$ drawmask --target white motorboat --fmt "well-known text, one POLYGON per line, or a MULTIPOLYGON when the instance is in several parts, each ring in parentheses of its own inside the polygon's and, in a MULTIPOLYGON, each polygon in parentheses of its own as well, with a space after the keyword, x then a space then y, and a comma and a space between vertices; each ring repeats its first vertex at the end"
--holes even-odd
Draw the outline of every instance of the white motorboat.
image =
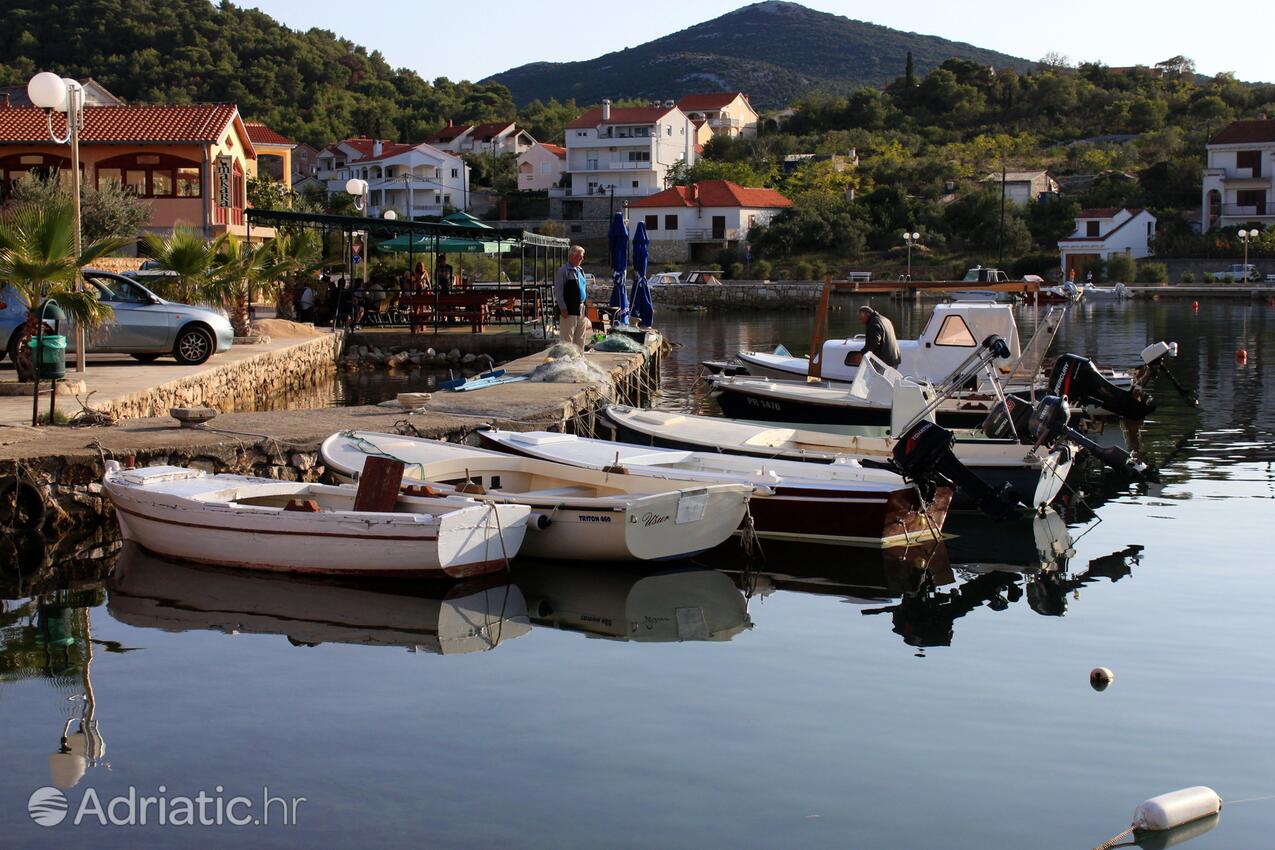
POLYGON ((444 584, 367 582, 242 571, 183 564, 152 556, 135 544, 125 543, 111 577, 108 607, 113 619, 133 626, 171 631, 208 630, 234 634, 280 635, 296 646, 310 647, 328 643, 407 648, 411 651, 448 655, 484 651, 531 631, 523 592, 503 573, 444 584))
POLYGON ((124 469, 108 460, 103 485, 115 507, 123 537, 159 555, 188 561, 278 572, 362 576, 466 577, 503 569, 522 545, 530 510, 527 506, 487 504, 461 497, 433 498, 399 495, 389 511, 356 511, 357 490, 351 487, 329 486, 232 475, 212 475, 200 470, 171 466, 124 469))
POLYGON ((923 500, 918 489, 893 472, 866 467, 856 461, 843 459, 831 465, 644 447, 542 431, 510 432, 481 429, 477 433, 485 444, 513 453, 599 471, 621 477, 626 475, 667 480, 746 484, 756 489, 749 508, 758 535, 762 537, 879 546, 939 537, 951 497, 951 488, 939 487, 931 501, 923 500))
POLYGON ((731 537, 744 518, 753 487, 743 483, 695 481, 691 476, 668 480, 614 474, 432 440, 374 432, 339 432, 326 439, 320 449, 325 464, 336 476, 351 481, 359 475, 368 456, 391 457, 405 462, 405 478, 428 485, 434 492, 447 494, 482 492, 482 498, 493 503, 527 505, 535 512, 521 552, 532 557, 595 561, 680 559, 715 547, 731 537))
POLYGON ((1109 288, 1086 283, 1083 288, 1083 299, 1087 302, 1119 302, 1131 299, 1137 294, 1124 284, 1119 282, 1109 288))
MULTIPOLYGON (((736 420, 610 405, 605 415, 618 428, 618 439, 630 444, 830 464, 846 457, 883 465, 889 464, 899 440, 889 437, 839 434, 752 423, 736 420)), ((1029 446, 1015 439, 988 438, 980 431, 957 431, 953 450, 956 458, 993 489, 1008 483, 1032 507, 1051 503, 1060 493, 1076 453, 1065 447, 1053 449, 1029 446)))
MULTIPOLYGON (((995 360, 995 371, 1006 386, 1028 385, 1039 372, 1064 314, 1062 309, 1047 311, 1028 346, 1021 345, 1013 310, 1009 305, 977 301, 939 303, 916 339, 898 341, 902 359, 897 371, 916 380, 942 384, 989 336, 1000 336, 1008 346, 1008 354, 995 360)), ((857 337, 824 340, 819 353, 819 378, 837 385, 853 382, 860 370, 865 338, 857 337)), ((753 377, 780 380, 804 380, 811 374, 809 357, 794 357, 785 350, 781 353, 740 351, 735 357, 753 377)))

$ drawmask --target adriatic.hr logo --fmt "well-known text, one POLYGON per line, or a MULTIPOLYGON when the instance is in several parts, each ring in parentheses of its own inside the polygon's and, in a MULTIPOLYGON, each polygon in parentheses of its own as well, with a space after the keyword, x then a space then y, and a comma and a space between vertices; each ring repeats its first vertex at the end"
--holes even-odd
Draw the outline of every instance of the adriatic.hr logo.
POLYGON ((228 796, 223 786, 217 785, 212 793, 202 789, 191 795, 170 794, 165 785, 159 785, 155 794, 140 794, 135 786, 128 786, 127 792, 113 797, 100 797, 95 788, 86 787, 76 805, 58 788, 47 786, 36 789, 28 798, 27 809, 32 820, 41 827, 57 827, 69 818, 75 826, 87 821, 103 826, 157 825, 162 826, 264 826, 273 824, 292 825, 297 824, 298 806, 308 798, 271 796, 268 787, 263 787, 259 798, 244 796, 228 796))

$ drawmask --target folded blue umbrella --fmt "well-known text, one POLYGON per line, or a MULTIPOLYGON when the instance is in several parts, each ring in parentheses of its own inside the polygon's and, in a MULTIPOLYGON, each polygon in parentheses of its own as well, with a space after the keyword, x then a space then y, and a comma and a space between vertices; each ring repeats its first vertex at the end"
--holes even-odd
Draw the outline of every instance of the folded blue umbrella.
POLYGON ((638 327, 647 328, 651 327, 653 320, 653 302, 647 278, 649 255, 649 240, 644 222, 638 222, 634 231, 632 256, 635 273, 631 303, 631 313, 638 318, 638 327))
POLYGON ((629 304, 625 287, 625 279, 627 266, 629 233, 622 213, 616 212, 613 216, 608 235, 609 247, 613 273, 613 289, 610 301, 610 306, 619 308, 615 321, 620 324, 627 324, 629 312, 629 304))

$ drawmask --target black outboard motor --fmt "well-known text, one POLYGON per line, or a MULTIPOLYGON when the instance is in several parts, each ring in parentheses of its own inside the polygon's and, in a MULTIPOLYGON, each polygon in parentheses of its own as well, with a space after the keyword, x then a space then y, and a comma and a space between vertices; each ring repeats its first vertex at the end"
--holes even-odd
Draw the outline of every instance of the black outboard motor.
POLYGON ((956 436, 950 431, 924 419, 909 428, 896 443, 893 449, 893 466, 903 477, 917 486, 926 502, 933 500, 937 486, 954 485, 961 488, 987 514, 997 520, 1008 519, 1018 514, 1020 497, 1007 483, 998 488, 991 487, 957 459, 953 451, 956 436))
POLYGON ((1012 395, 1006 395, 1004 402, 998 402, 992 409, 984 420, 982 427, 985 436, 995 439, 1016 439, 1025 444, 1031 444, 1030 418, 1033 411, 1032 405, 1027 401, 1012 395))
POLYGON ((1144 478, 1146 464, 1134 461, 1129 452, 1114 446, 1104 447, 1069 426, 1070 406, 1065 398, 1051 395, 1042 399, 1032 413, 1029 422, 1029 432, 1038 445, 1051 444, 1062 439, 1087 450, 1113 470, 1138 478, 1144 478))
POLYGON ((1048 392, 1052 395, 1065 399, 1074 404, 1097 406, 1120 418, 1140 421, 1155 410, 1155 403, 1151 396, 1141 389, 1125 390, 1114 385, 1104 378, 1090 360, 1074 354, 1063 354, 1056 362, 1048 383, 1048 392))

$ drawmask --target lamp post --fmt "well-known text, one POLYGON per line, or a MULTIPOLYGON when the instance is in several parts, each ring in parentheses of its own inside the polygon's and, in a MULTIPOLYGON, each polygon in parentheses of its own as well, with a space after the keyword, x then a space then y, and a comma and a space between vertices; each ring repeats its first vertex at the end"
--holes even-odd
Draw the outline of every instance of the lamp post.
POLYGON ((907 247, 907 273, 906 278, 909 283, 911 280, 911 263, 912 249, 914 245, 919 243, 920 235, 918 232, 910 232, 904 231, 903 237, 907 247))
MULTIPOLYGON (((352 196, 356 210, 360 212, 365 219, 368 214, 368 197, 369 189, 367 181, 359 178, 350 178, 347 182, 345 187, 348 194, 352 196)), ((368 281, 368 266, 370 262, 370 257, 366 255, 370 249, 366 229, 363 234, 363 250, 365 255, 362 259, 363 269, 363 281, 365 288, 368 281)))
MULTIPOLYGON (((82 86, 78 81, 68 78, 63 78, 52 72, 41 72, 32 77, 27 86, 28 96, 33 105, 45 111, 49 137, 56 145, 70 144, 72 161, 71 180, 71 190, 75 223, 74 232, 74 251, 77 262, 75 273, 74 288, 80 287, 78 261, 82 248, 81 223, 79 134, 83 118, 84 95, 82 86), (52 115, 53 110, 65 113, 67 128, 65 134, 60 138, 53 132, 52 115)), ((82 323, 76 323, 76 371, 82 374, 85 370, 85 333, 82 323)))
POLYGON ((1246 282, 1251 276, 1248 266, 1248 254, 1250 241, 1260 238, 1260 231, 1255 228, 1248 230, 1242 229, 1238 231, 1238 236, 1243 243, 1244 247, 1244 274, 1246 282))

